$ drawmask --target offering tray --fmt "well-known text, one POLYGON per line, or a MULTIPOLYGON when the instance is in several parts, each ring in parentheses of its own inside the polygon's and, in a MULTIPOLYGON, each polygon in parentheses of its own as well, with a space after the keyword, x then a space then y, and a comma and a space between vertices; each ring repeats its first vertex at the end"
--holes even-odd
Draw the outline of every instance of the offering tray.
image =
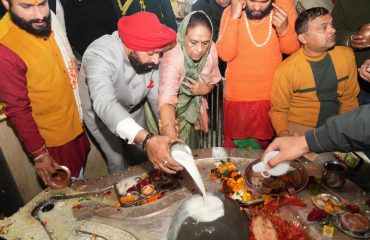
POLYGON ((133 176, 129 178, 125 178, 121 177, 115 183, 115 190, 117 194, 119 200, 122 207, 128 207, 136 205, 142 205, 156 200, 160 198, 170 191, 180 188, 180 181, 179 183, 180 174, 171 175, 163 173, 158 170, 154 170, 146 174, 146 173, 139 175, 133 176))
POLYGON ((262 194, 268 194, 272 196, 278 196, 288 194, 297 193, 303 190, 307 185, 309 180, 309 176, 305 167, 302 163, 296 160, 291 162, 290 168, 286 174, 281 176, 272 176, 268 178, 262 177, 261 173, 257 173, 252 170, 252 166, 260 162, 260 160, 255 160, 245 168, 245 175, 246 181, 248 186, 254 190, 262 194))
POLYGON ((327 193, 322 193, 312 197, 312 199, 311 199, 314 206, 319 209, 322 210, 328 214, 337 214, 343 211, 342 210, 341 208, 344 206, 341 200, 334 195, 327 193))
MULTIPOLYGON (((332 220, 335 226, 346 234, 354 238, 361 239, 369 239, 370 237, 370 227, 367 231, 363 232, 358 232, 350 230, 345 227, 340 220, 340 214, 334 214, 333 218, 332 220)), ((367 218, 370 220, 368 216, 367 218)))

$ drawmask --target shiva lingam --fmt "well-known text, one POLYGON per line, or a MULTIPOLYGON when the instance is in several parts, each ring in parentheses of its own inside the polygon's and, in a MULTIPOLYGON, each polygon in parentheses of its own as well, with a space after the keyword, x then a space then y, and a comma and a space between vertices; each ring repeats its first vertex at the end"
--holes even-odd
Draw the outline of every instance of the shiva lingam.
POLYGON ((178 210, 172 222, 167 235, 167 240, 183 240, 187 239, 200 240, 222 240, 226 239, 231 240, 248 239, 249 233, 249 227, 247 215, 240 211, 240 206, 234 201, 220 193, 213 193, 217 197, 223 202, 225 215, 211 222, 198 222, 188 215, 186 207, 186 203, 192 199, 190 198, 184 201, 178 210))

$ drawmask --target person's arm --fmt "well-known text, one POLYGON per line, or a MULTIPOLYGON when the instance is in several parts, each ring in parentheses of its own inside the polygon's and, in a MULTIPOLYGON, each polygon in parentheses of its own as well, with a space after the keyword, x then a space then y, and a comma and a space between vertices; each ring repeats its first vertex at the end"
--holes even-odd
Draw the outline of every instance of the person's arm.
POLYGON ((369 120, 370 112, 370 105, 363 105, 358 108, 346 113, 342 115, 332 117, 327 120, 324 125, 315 130, 309 131, 305 134, 309 147, 312 151, 318 153, 332 151, 341 151, 345 152, 357 150, 368 149, 370 148, 370 131, 368 131, 370 122, 369 120))
POLYGON ((359 70, 359 71, 361 78, 369 82, 370 82, 370 59, 367 59, 361 66, 359 70))
MULTIPOLYGON (((6 105, 5 113, 15 128, 19 138, 29 155, 31 155, 45 148, 45 141, 39 132, 38 127, 32 115, 32 109, 28 95, 26 74, 27 72, 27 67, 23 61, 13 52, 4 46, 0 44, 0 99, 2 99, 6 105)), ((35 167, 38 174, 46 185, 50 182, 51 174, 54 173, 59 165, 55 161, 49 154, 42 154, 35 162, 35 167)))
POLYGON ((183 76, 185 75, 184 62, 184 58, 180 46, 176 44, 175 48, 174 48, 165 53, 159 66, 160 78, 159 91, 158 106, 160 119, 159 124, 161 134, 167 136, 178 137, 178 133, 176 117, 176 109, 178 98, 177 98, 179 91, 180 86, 183 81, 183 76))
POLYGON ((281 151, 278 155, 270 160, 269 164, 272 166, 284 161, 292 161, 306 153, 311 151, 317 153, 336 151, 341 151, 345 152, 370 149, 370 131, 368 131, 369 125, 370 105, 362 105, 362 106, 343 115, 334 116, 326 120, 325 124, 316 129, 310 130, 305 133, 305 136, 295 137, 280 137, 275 139, 266 149, 263 155, 264 156, 269 152, 274 150, 281 151))
POLYGON ((261 159, 264 159, 265 155, 272 151, 279 151, 279 154, 269 160, 268 164, 271 168, 282 162, 287 161, 292 161, 300 157, 305 154, 310 152, 305 136, 289 136, 287 137, 281 137, 275 138, 273 142, 267 147, 261 159))
POLYGON ((274 79, 272 87, 271 104, 271 109, 269 113, 273 127, 275 131, 278 136, 289 136, 288 125, 288 113, 293 93, 293 88, 290 77, 289 72, 285 71, 289 65, 280 65, 275 72, 274 79))
MULTIPOLYGON (((280 34, 275 24, 274 26, 277 32, 279 38, 280 48, 281 52, 285 54, 291 54, 298 50, 300 46, 297 37, 297 35, 294 29, 295 22, 297 18, 297 15, 292 2, 290 1, 286 1, 285 4, 280 6, 276 4, 274 4, 274 12, 277 12, 273 15, 283 16, 285 12, 287 16, 287 26, 285 30, 281 33, 280 34)), ((273 20, 276 17, 274 16, 273 20)), ((282 18, 284 17, 280 17, 280 19, 282 18)), ((275 21, 272 22, 275 23, 275 21)))
POLYGON ((137 124, 133 118, 126 118, 118 123, 115 133, 123 139, 127 139, 132 142, 140 146, 147 152, 149 160, 151 161, 154 167, 162 170, 168 173, 172 174, 179 170, 183 169, 178 163, 174 161, 170 154, 169 149, 170 145, 176 141, 178 141, 177 137, 161 136, 155 135, 142 128, 141 126, 137 124))
POLYGON ((179 137, 179 135, 176 117, 176 107, 173 105, 169 104, 165 104, 161 107, 160 112, 160 122, 159 126, 161 135, 175 137, 179 137))
POLYGON ((352 51, 350 50, 347 52, 349 53, 345 58, 347 59, 349 71, 348 79, 338 83, 339 84, 344 84, 343 90, 344 88, 344 90, 342 94, 338 99, 340 103, 340 113, 344 113, 349 111, 358 107, 358 102, 357 97, 360 91, 360 90, 357 78, 357 68, 354 55, 352 51))
POLYGON ((338 1, 334 6, 332 13, 333 21, 336 31, 336 45, 340 45, 352 47, 354 49, 363 49, 369 47, 369 45, 364 37, 356 34, 356 30, 354 29, 350 29, 346 26, 348 26, 349 16, 346 16, 351 14, 349 9, 346 9, 343 5, 342 1, 338 1))
MULTIPOLYGON (((217 51, 220 58, 226 62, 230 62, 237 56, 239 31, 240 17, 232 17, 231 14, 232 6, 228 6, 224 11, 222 16, 219 35, 218 39, 216 43, 217 51)), ((240 0, 232 0, 232 2, 240 2, 240 0)))
POLYGON ((143 129, 138 132, 135 138, 134 142, 139 145, 141 145, 148 155, 149 160, 151 161, 155 168, 160 169, 168 173, 173 174, 177 171, 183 169, 182 166, 177 163, 172 157, 169 150, 171 144, 172 144, 180 139, 164 136, 153 135, 147 131, 143 129))
POLYGON ((171 28, 176 31, 177 31, 177 24, 175 15, 170 0, 160 0, 162 13, 165 23, 165 25, 171 28))

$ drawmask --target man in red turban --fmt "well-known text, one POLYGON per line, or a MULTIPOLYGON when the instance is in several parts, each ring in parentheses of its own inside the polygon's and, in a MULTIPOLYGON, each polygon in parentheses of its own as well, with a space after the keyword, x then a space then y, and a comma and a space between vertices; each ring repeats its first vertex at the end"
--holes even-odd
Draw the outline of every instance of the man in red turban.
POLYGON ((106 156, 110 174, 127 168, 127 160, 134 162, 146 154, 155 167, 170 173, 174 173, 181 168, 172 158, 169 152, 169 145, 177 140, 169 137, 155 135, 156 122, 150 121, 149 113, 154 113, 154 117, 158 119, 157 101, 158 97, 159 75, 157 70, 163 51, 173 44, 176 40, 176 32, 160 23, 156 15, 148 12, 142 12, 129 16, 124 16, 118 22, 118 31, 110 35, 106 35, 93 42, 84 53, 79 78, 81 99, 84 112, 84 120, 85 124, 101 147, 106 156), (151 132, 147 130, 147 124, 153 127, 151 132), (131 153, 135 151, 133 159, 129 159, 131 153), (145 150, 139 149, 138 145, 145 150))

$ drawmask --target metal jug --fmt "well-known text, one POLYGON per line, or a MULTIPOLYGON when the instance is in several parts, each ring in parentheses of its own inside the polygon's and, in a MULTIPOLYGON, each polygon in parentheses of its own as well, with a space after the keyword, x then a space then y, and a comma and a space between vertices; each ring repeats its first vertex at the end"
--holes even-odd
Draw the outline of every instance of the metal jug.
POLYGON ((324 162, 323 175, 323 179, 324 184, 330 187, 334 188, 338 188, 342 187, 345 183, 346 182, 345 173, 346 169, 347 171, 347 167, 343 162, 336 160, 332 160, 334 161, 329 161, 325 163, 324 162))

